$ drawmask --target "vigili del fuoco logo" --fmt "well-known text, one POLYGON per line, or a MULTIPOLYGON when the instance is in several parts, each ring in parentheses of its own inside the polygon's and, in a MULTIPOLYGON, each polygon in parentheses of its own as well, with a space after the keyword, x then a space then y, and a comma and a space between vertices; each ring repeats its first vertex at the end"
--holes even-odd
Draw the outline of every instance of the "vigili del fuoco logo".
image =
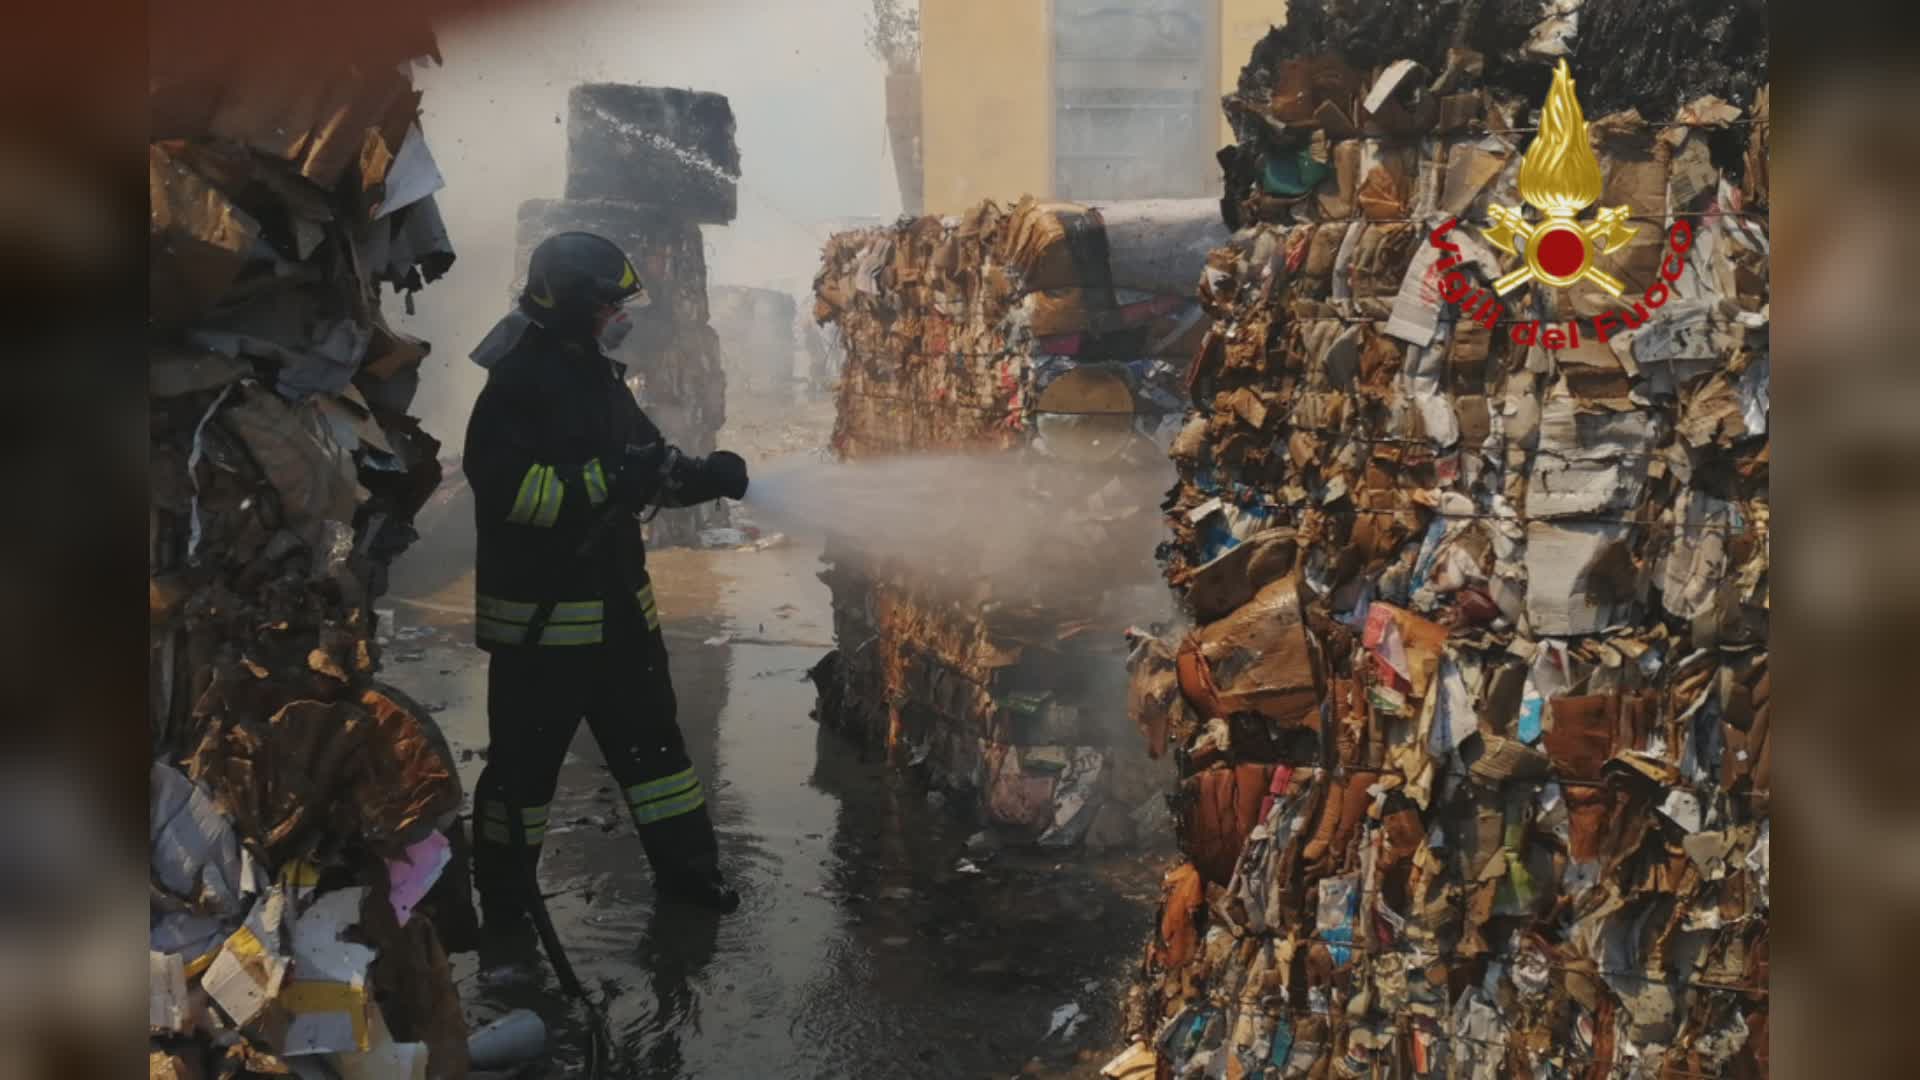
MULTIPOLYGON (((1491 225, 1479 231, 1497 249, 1521 257, 1521 265, 1492 282, 1492 289, 1472 288, 1459 268, 1461 250, 1446 237, 1460 222, 1452 217, 1431 233, 1428 242, 1445 254, 1434 264, 1440 296, 1470 319, 1492 329, 1505 309, 1498 299, 1530 281, 1561 289, 1585 280, 1624 301, 1622 281, 1595 266, 1596 256, 1620 250, 1639 230, 1628 223, 1628 206, 1605 207, 1583 222, 1579 214, 1601 197, 1602 177, 1568 66, 1563 58, 1555 70, 1536 137, 1523 156, 1517 182, 1521 198, 1540 215, 1531 222, 1519 209, 1495 204, 1490 207, 1491 225)), ((1619 330, 1637 328, 1671 297, 1670 284, 1678 280, 1693 242, 1692 227, 1678 218, 1668 231, 1669 252, 1660 264, 1659 275, 1630 309, 1607 310, 1593 320, 1596 338, 1604 344, 1619 330)), ((1535 320, 1512 325, 1514 343, 1556 349, 1579 346, 1578 322, 1544 328, 1535 320)))

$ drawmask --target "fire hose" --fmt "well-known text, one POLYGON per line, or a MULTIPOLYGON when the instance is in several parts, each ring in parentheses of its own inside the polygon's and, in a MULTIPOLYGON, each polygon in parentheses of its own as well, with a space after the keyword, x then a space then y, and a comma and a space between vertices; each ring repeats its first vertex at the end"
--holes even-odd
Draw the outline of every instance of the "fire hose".
MULTIPOLYGON (((563 990, 582 1005, 588 1015, 587 1076, 590 1080, 601 1080, 612 1047, 604 1009, 591 998, 572 967, 552 921, 537 879, 537 866, 522 859, 521 883, 526 895, 526 906, 534 923, 537 934, 563 990)), ((525 825, 519 812, 508 813, 510 833, 517 851, 526 851, 525 825)))

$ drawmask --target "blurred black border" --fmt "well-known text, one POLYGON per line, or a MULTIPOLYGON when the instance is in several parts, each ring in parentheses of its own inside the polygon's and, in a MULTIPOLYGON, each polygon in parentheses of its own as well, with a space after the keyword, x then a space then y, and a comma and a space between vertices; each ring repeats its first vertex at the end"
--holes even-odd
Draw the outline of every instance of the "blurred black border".
MULTIPOLYGON (((113 0, 11 5, 0 41, 0 223, 7 257, 0 264, 11 338, 0 405, 0 445, 6 446, 6 530, 0 532, 1 670, 13 714, 4 728, 10 766, 56 769, 117 826, 108 851, 143 874, 146 808, 145 661, 135 608, 144 528, 145 425, 141 422, 145 315, 143 147, 150 14, 146 5, 113 0), (107 246, 62 251, 63 222, 88 222, 107 246)), ((1800 106, 1828 80, 1887 74, 1910 83, 1920 50, 1895 4, 1779 3, 1770 8, 1783 151, 1791 156, 1800 106)), ((302 58, 298 20, 349 23, 381 7, 362 0, 334 4, 179 0, 162 8, 168 40, 208 40, 247 34, 302 58)), ((1822 737, 1870 750, 1889 724, 1908 724, 1910 701, 1887 701, 1888 712, 1822 709, 1814 681, 1794 677, 1796 582, 1784 574, 1778 582, 1780 695, 1796 725, 1818 725, 1822 737)), ((74 1027, 47 1031, 46 1076, 126 1076, 144 1055, 137 1020, 73 1004, 74 1027)), ((1859 984, 1784 986, 1802 971, 1796 958, 1830 947, 1822 925, 1850 918, 1850 897, 1813 888, 1806 908, 1787 903, 1774 913, 1777 952, 1786 967, 1780 1013, 1810 999, 1846 1003, 1859 984)), ((1795 445, 1796 401, 1783 393, 1775 424, 1798 468, 1781 470, 1773 507, 1791 546, 1795 475, 1818 478, 1826 467, 1818 443, 1795 445)), ((1778 1044, 1810 1029, 1782 1015, 1775 1028, 1776 1061, 1830 1061, 1819 1042, 1840 1037, 1829 1028, 1799 1055, 1778 1044)), ((1882 1051, 1904 1053, 1912 1025, 1853 1026, 1844 1039, 1884 1039, 1882 1051)), ((128 978, 139 978, 140 896, 128 890, 128 978)), ((1874 928, 1873 947, 1905 957, 1916 951, 1903 925, 1874 928)), ((1819 836, 1795 837, 1791 810, 1779 881, 1795 879, 1795 847, 1820 844, 1819 836)), ((1782 762, 1785 802, 1820 800, 1822 790, 1796 788, 1791 759, 1782 762)), ((1915 128, 1904 102, 1890 102, 1889 128, 1915 128)), ((1903 618, 1884 631, 1902 649, 1917 635, 1903 618)), ((1789 238, 1796 212, 1791 192, 1775 209, 1789 238)), ((1906 496, 1908 473, 1887 469, 1887 494, 1906 496)), ((501 6, 430 1, 423 5, 445 11, 501 6)), ((1833 161, 1809 170, 1875 167, 1868 161, 1833 161)), ((1890 178, 1918 200, 1914 176, 1890 178)), ((6 894, 30 892, 34 883, 15 881, 6 894)), ((1833 669, 1825 678, 1851 679, 1857 672, 1833 669)), ((1790 246, 1775 257, 1790 264, 1797 254, 1790 246)), ((1782 364, 1820 361, 1789 355, 1782 364)))

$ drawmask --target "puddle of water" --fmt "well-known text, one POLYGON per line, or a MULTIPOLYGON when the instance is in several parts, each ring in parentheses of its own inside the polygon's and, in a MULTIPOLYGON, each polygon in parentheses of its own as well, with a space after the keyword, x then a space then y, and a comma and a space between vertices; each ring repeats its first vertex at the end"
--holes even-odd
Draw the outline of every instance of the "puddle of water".
MULTIPOLYGON (((707 779, 726 866, 744 896, 742 910, 721 921, 655 903, 643 855, 584 724, 563 772, 542 879, 557 928, 580 975, 605 999, 622 1075, 709 1077, 1007 1076, 1035 1056, 1062 1066, 1076 1062, 1078 1049, 1112 1047, 1121 992, 1151 924, 1162 856, 970 855, 963 845, 978 826, 958 811, 931 807, 924 786, 822 729, 810 717, 814 691, 803 674, 821 655, 819 647, 749 642, 831 640, 831 619, 814 552, 797 546, 762 552, 666 551, 650 557, 669 637, 682 727, 696 766, 707 779), (1049 1038, 1058 1011, 1071 1003, 1085 1015, 1049 1038)), ((409 638, 420 658, 391 666, 388 677, 418 699, 445 705, 436 715, 455 746, 469 792, 483 763, 485 656, 464 643, 471 584, 456 581, 438 594, 395 605, 399 623, 437 630, 409 638)), ((555 1029, 554 1076, 577 1064, 581 1027, 557 991, 479 994, 469 955, 455 965, 476 1022, 520 1004, 537 1009, 555 1029)))

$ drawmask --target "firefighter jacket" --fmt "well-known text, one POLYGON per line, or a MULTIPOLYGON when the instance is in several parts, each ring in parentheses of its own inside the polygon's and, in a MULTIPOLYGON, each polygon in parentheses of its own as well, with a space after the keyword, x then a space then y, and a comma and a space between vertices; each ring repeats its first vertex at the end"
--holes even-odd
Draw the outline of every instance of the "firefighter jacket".
MULTIPOLYGON (((468 422, 463 465, 473 496, 476 519, 476 639, 484 649, 592 646, 632 634, 655 633, 659 627, 639 525, 631 513, 607 504, 626 445, 642 446, 663 438, 624 383, 625 367, 602 355, 594 343, 534 325, 493 366, 468 422)), ((681 485, 674 505, 693 505, 719 497, 704 476, 681 485)))

